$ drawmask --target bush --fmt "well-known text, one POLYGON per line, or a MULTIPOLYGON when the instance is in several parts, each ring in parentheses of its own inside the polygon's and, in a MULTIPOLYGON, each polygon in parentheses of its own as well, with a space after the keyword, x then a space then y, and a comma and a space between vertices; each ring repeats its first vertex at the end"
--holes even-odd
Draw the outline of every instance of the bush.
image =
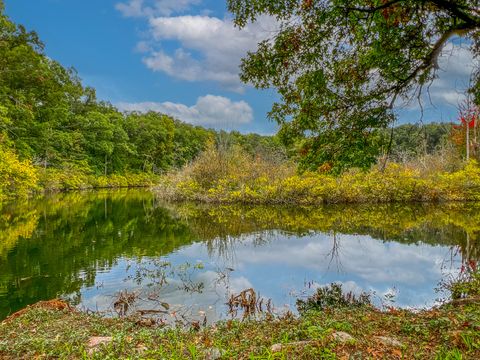
POLYGON ((462 270, 458 278, 449 282, 445 282, 441 285, 445 288, 451 293, 451 298, 455 300, 473 297, 480 297, 480 271, 472 261, 472 264, 467 264, 467 266, 462 266, 462 270))
POLYGON ((211 147, 193 163, 177 173, 163 177, 159 191, 160 196, 175 200, 186 200, 228 203, 269 204, 310 204, 333 203, 367 203, 443 201, 480 201, 480 167, 474 160, 460 165, 456 171, 428 172, 406 164, 389 163, 384 168, 378 165, 367 171, 352 169, 338 176, 317 172, 296 173, 294 164, 288 163, 273 163, 247 154, 237 147, 225 152, 211 147))
POLYGON ((351 292, 345 293, 342 288, 342 285, 338 283, 333 283, 328 286, 320 287, 317 289, 316 293, 306 299, 307 300, 298 299, 296 303, 298 311, 301 313, 311 310, 318 310, 322 311, 329 308, 350 307, 370 306, 371 304, 370 295, 364 292, 358 295, 356 295, 351 292))
POLYGON ((115 188, 138 187, 147 187, 156 185, 159 180, 159 176, 151 173, 135 173, 113 174, 106 176, 96 176, 88 166, 76 165, 69 164, 61 169, 51 168, 41 171, 41 176, 40 185, 44 190, 51 191, 77 190, 99 188, 115 188))
POLYGON ((50 168, 41 170, 40 184, 43 189, 48 190, 60 190, 83 189, 90 187, 89 180, 89 175, 91 171, 89 167, 85 165, 76 165, 70 164, 62 168, 50 168))
POLYGON ((38 174, 35 168, 30 161, 20 160, 15 152, 4 145, 0 138, 0 201, 6 200, 16 197, 26 197, 35 190, 37 189, 38 174))
POLYGON ((162 179, 159 191, 165 196, 169 198, 219 202, 230 202, 237 201, 257 203, 255 202, 264 202, 267 198, 272 196, 271 192, 276 190, 268 185, 295 174, 295 167, 288 162, 278 163, 264 159, 259 156, 253 156, 247 153, 239 146, 233 146, 227 151, 216 148, 212 143, 194 162, 179 172, 168 175, 162 179))

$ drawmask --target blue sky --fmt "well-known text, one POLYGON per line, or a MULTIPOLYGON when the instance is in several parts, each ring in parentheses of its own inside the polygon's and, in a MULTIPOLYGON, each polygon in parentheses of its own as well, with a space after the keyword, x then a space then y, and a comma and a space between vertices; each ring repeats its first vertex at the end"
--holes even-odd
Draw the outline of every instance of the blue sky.
MULTIPOLYGON (((270 31, 276 27, 272 20, 265 18, 241 31, 234 29, 224 1, 219 0, 88 0, 76 1, 58 0, 5 0, 6 12, 12 20, 38 32, 41 39, 45 42, 47 55, 67 66, 76 68, 85 85, 96 87, 99 98, 110 102, 124 110, 154 110, 166 113, 188 122, 203 126, 269 134, 275 132, 277 126, 266 119, 266 114, 277 97, 274 90, 260 91, 241 83, 238 77, 238 65, 243 54, 248 50, 253 50, 258 41, 269 36, 270 31)), ((459 44, 449 44, 440 62, 441 69, 440 76, 430 88, 431 103, 425 96, 423 122, 455 120, 458 103, 467 84, 471 70, 472 55, 459 44)), ((419 105, 413 101, 399 109, 400 122, 416 122, 421 119, 419 105)))

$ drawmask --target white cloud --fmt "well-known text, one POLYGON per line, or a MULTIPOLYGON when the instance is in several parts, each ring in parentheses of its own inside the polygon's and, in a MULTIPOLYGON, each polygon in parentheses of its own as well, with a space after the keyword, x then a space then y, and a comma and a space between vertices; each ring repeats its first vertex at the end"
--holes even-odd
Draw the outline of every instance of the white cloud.
MULTIPOLYGON (((467 44, 454 41, 447 44, 442 52, 438 62, 439 66, 437 73, 437 77, 430 86, 425 86, 423 90, 423 95, 420 99, 424 110, 433 111, 433 114, 444 115, 456 115, 459 104, 466 99, 466 91, 469 86, 469 80, 472 73, 480 65, 478 59, 475 59, 467 44)), ((402 106, 408 111, 419 112, 421 108, 417 98, 412 96, 410 102, 402 106)))
POLYGON ((152 51, 152 49, 150 45, 147 41, 141 41, 139 42, 138 42, 135 48, 135 51, 141 53, 147 53, 151 51, 152 51))
POLYGON ((231 20, 199 15, 189 16, 163 17, 154 17, 149 20, 152 44, 159 46, 168 41, 176 41, 180 46, 168 53, 162 49, 150 52, 144 59, 146 66, 154 71, 162 72, 176 78, 188 81, 214 81, 219 83, 224 87, 232 91, 241 92, 243 88, 238 77, 240 60, 249 51, 254 50, 259 42, 269 37, 278 24, 273 18, 263 17, 257 22, 249 25, 242 30, 235 28, 231 20))
POLYGON ((124 17, 140 17, 165 16, 169 16, 175 13, 186 11, 193 5, 198 5, 202 0, 129 0, 128 2, 116 3, 115 8, 121 12, 124 17))
POLYGON ((116 4, 115 8, 126 17, 136 17, 148 19, 147 39, 139 42, 136 51, 145 53, 143 60, 144 64, 151 70, 164 73, 172 77, 190 82, 199 81, 211 81, 219 83, 224 88, 241 93, 244 89, 238 75, 239 71, 240 59, 246 55, 248 51, 254 50, 259 42, 271 36, 272 32, 278 28, 278 23, 273 17, 261 16, 254 24, 250 24, 242 29, 236 28, 230 19, 222 19, 210 16, 208 10, 200 10, 194 15, 175 16, 190 10, 193 6, 202 4, 202 0, 125 0, 116 4))
POLYGON ((464 44, 459 44, 455 42, 449 42, 444 48, 440 57, 439 61, 439 65, 442 70, 447 71, 452 77, 461 78, 469 77, 475 67, 478 67, 478 60, 475 60, 473 54, 470 50, 468 45, 464 44))
POLYGON ((430 89, 430 93, 433 104, 438 106, 446 103, 452 106, 456 107, 459 103, 465 99, 466 90, 469 86, 469 79, 475 67, 478 67, 478 61, 475 60, 472 53, 466 46, 452 43, 448 43, 445 47, 439 60, 439 78, 434 81, 430 89))
POLYGON ((145 15, 143 7, 143 0, 130 0, 130 2, 126 3, 117 3, 115 6, 116 9, 121 12, 123 16, 128 17, 141 17, 145 15))
MULTIPOLYGON (((154 111, 166 114, 192 124, 228 128, 243 124, 250 123, 253 119, 253 111, 249 104, 244 101, 235 102, 222 96, 207 95, 198 98, 196 104, 192 106, 170 102, 164 102, 118 103, 117 105, 121 110, 128 111, 137 111, 141 112, 154 111)), ((166 61, 164 66, 169 66, 168 61, 166 61)))
POLYGON ((455 107, 466 98, 466 89, 468 89, 470 77, 473 71, 474 67, 478 66, 478 62, 474 58, 472 52, 464 45, 448 43, 443 50, 439 60, 440 69, 438 73, 438 78, 434 80, 430 88, 430 97, 434 106, 448 105, 455 107))

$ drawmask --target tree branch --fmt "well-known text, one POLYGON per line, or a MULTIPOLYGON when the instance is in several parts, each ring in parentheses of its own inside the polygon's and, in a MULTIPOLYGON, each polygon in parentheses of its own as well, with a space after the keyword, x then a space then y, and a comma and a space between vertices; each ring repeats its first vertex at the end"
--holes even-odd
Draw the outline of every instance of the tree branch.
MULTIPOLYGON (((426 3, 430 2, 439 8, 447 11, 453 16, 459 19, 472 26, 480 27, 480 17, 467 12, 479 13, 478 9, 471 9, 467 7, 462 6, 459 4, 446 0, 420 0, 421 3, 426 3)), ((377 11, 389 8, 398 3, 406 1, 404 0, 390 0, 381 5, 373 7, 347 7, 344 9, 348 12, 355 11, 357 12, 372 13, 378 12, 377 11)))
POLYGON ((480 18, 477 16, 472 16, 472 14, 467 13, 462 10, 464 9, 468 10, 470 9, 460 6, 460 5, 447 0, 428 0, 437 6, 437 7, 445 10, 455 17, 462 20, 471 26, 480 27, 480 18))
POLYGON ((473 29, 468 25, 466 23, 453 27, 446 31, 435 43, 430 53, 425 57, 420 65, 409 75, 406 78, 399 80, 399 82, 390 89, 396 93, 406 86, 419 75, 420 72, 425 71, 432 67, 436 70, 439 66, 438 65, 438 59, 440 55, 443 48, 449 39, 454 35, 461 35, 473 29))
POLYGON ((353 11, 364 12, 368 13, 372 13, 388 8, 397 3, 404 1, 405 0, 391 0, 381 5, 374 7, 363 8, 353 7, 347 7, 344 9, 348 11, 346 12, 353 11))

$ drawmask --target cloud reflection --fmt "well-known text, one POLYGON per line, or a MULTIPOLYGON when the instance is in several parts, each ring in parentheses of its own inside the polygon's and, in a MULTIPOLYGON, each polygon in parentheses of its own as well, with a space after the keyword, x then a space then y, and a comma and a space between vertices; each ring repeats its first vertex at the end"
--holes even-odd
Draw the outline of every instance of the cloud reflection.
MULTIPOLYGON (((196 243, 182 248, 165 258, 175 266, 187 263, 194 264, 200 261, 206 266, 202 269, 189 274, 190 281, 205 284, 201 292, 186 292, 180 279, 173 277, 168 279, 168 284, 159 290, 161 299, 177 308, 189 308, 191 313, 206 312, 214 319, 225 317, 225 302, 228 295, 252 287, 263 296, 272 299, 277 308, 294 308, 296 298, 312 292, 316 287, 335 282, 342 283, 345 290, 354 292, 369 291, 373 293, 374 301, 380 304, 390 295, 394 295, 394 305, 404 307, 417 307, 432 306, 438 296, 434 289, 445 274, 454 272, 459 258, 451 254, 450 248, 445 246, 434 246, 421 243, 412 245, 377 240, 369 236, 316 233, 300 237, 271 232, 242 236, 241 240, 231 242, 228 253, 221 256, 210 251, 205 243, 196 243), (270 240, 259 243, 256 239, 259 235, 270 240)), ((134 271, 140 264, 124 259, 108 272, 97 275, 97 284, 104 284, 101 288, 86 288, 82 290, 82 305, 90 309, 106 309, 112 306, 112 294, 122 289, 143 292, 143 298, 149 289, 130 280, 124 281, 128 273, 134 271)))

